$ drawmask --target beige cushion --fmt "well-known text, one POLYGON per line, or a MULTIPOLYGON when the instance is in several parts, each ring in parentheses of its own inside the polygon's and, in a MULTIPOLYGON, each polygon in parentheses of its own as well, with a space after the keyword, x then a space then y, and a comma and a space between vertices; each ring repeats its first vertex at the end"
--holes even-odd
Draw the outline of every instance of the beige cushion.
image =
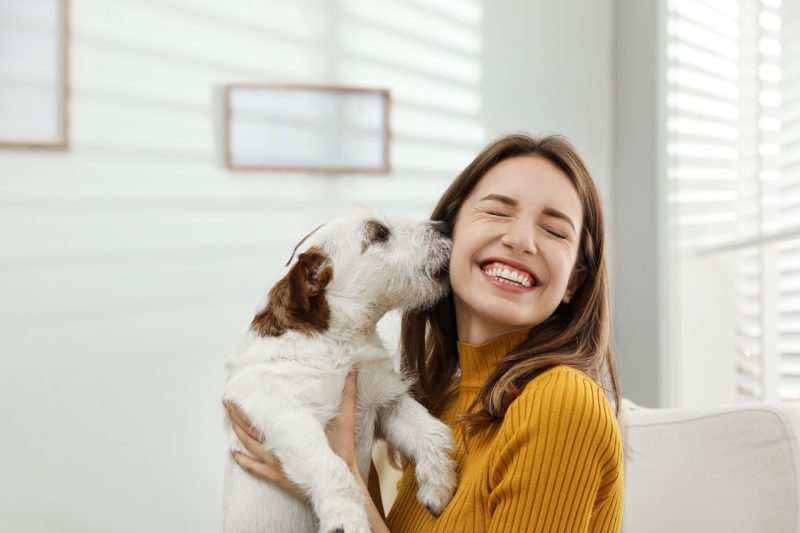
POLYGON ((746 533, 800 533, 798 467, 800 456, 798 452, 798 430, 800 426, 800 407, 783 404, 753 404, 697 409, 643 409, 624 400, 621 410, 621 424, 628 454, 625 463, 625 506, 622 530, 627 533, 707 533, 711 532, 746 533))

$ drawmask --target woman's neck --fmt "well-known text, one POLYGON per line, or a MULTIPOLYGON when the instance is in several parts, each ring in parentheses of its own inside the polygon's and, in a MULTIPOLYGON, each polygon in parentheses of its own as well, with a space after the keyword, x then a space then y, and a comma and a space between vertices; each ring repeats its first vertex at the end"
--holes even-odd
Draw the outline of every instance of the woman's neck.
POLYGON ((460 309, 457 302, 455 311, 456 317, 457 338, 460 341, 468 344, 479 345, 501 336, 517 331, 530 329, 531 325, 515 325, 493 322, 477 316, 465 309, 460 309))

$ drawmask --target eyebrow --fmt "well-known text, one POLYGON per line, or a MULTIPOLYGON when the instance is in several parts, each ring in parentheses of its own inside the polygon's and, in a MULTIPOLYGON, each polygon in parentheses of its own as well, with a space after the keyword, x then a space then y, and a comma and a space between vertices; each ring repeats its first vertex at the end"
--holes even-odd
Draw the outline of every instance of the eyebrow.
MULTIPOLYGON (((488 194, 479 201, 490 200, 494 200, 515 208, 519 203, 514 199, 505 195, 495 194, 488 194)), ((550 216, 562 219, 569 223, 573 230, 573 231, 577 232, 574 224, 568 216, 559 210, 548 206, 544 210, 544 214, 550 216)))

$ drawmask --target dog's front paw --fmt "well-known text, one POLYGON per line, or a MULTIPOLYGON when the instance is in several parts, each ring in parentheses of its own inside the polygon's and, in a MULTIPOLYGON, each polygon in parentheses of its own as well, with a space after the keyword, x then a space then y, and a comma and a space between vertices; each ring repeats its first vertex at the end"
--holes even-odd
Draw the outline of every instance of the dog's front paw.
POLYGON ((333 519, 332 521, 334 525, 331 525, 331 522, 327 520, 323 523, 321 523, 319 529, 320 533, 370 533, 369 525, 365 518, 344 518, 340 517, 339 519, 333 519))
POLYGON ((451 461, 447 461, 445 464, 436 469, 424 469, 428 471, 423 476, 419 476, 419 464, 417 467, 419 489, 417 493, 417 498, 420 503, 425 506, 432 515, 436 517, 440 516, 443 511, 452 498, 455 492, 457 484, 457 474, 451 461))
POLYGON ((370 533, 369 527, 364 527, 360 526, 349 528, 345 526, 340 526, 333 529, 324 530, 320 529, 320 533, 350 533, 351 531, 354 533, 370 533))
POLYGON ((427 508, 430 513, 435 517, 439 517, 452 498, 456 487, 443 484, 428 483, 419 487, 417 494, 418 501, 427 508))

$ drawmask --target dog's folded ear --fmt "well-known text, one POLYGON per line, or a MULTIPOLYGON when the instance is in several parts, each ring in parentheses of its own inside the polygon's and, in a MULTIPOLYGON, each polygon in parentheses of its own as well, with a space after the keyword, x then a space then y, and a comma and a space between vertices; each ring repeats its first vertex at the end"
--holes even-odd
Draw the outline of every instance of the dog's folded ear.
POLYGON ((312 298, 322 293, 332 278, 332 269, 327 265, 328 257, 320 249, 312 248, 299 255, 297 261, 290 271, 289 276, 289 282, 290 302, 295 310, 306 313, 310 311, 312 298))
POLYGON ((327 329, 329 320, 330 310, 323 291, 333 277, 333 267, 329 257, 319 248, 313 247, 300 255, 288 273, 271 289, 267 306, 255 316, 251 324, 251 329, 263 336, 280 336, 288 330, 295 330, 306 334, 327 329))

